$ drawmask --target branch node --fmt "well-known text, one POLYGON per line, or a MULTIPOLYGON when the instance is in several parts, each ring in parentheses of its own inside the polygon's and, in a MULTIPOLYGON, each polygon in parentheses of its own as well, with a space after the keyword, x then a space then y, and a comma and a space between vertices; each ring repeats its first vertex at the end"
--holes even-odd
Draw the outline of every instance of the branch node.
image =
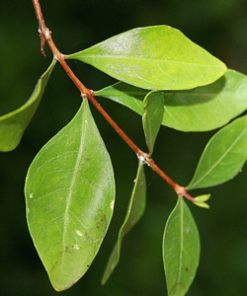
POLYGON ((84 99, 87 99, 87 94, 83 93, 81 93, 81 97, 84 99))
POLYGON ((192 202, 196 201, 195 200, 195 198, 194 198, 187 193, 187 191, 186 187, 182 187, 177 184, 176 183, 176 187, 175 190, 177 194, 182 196, 186 198, 192 202))
POLYGON ((52 32, 53 31, 50 31, 46 26, 45 33, 44 31, 45 38, 46 40, 50 39, 52 32))
POLYGON ((140 150, 140 152, 139 150, 136 154, 138 158, 142 164, 144 163, 148 165, 149 167, 150 165, 150 160, 151 160, 148 155, 148 154, 140 150))

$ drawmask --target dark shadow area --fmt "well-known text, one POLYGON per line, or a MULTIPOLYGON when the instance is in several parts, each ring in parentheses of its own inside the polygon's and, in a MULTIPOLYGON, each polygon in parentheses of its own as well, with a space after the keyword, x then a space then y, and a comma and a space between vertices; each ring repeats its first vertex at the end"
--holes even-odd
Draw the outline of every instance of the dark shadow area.
POLYGON ((168 91, 164 92, 165 104, 165 105, 170 106, 189 106, 207 103, 208 102, 214 99, 223 89, 226 83, 226 80, 224 76, 212 84, 207 86, 196 88, 191 90, 181 91, 168 91))

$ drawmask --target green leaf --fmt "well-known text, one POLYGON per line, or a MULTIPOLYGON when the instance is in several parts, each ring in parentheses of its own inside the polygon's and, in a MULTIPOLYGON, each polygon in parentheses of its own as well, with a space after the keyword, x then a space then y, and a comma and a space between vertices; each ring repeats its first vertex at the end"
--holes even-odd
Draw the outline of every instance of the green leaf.
POLYGON ((0 151, 6 152, 12 150, 16 148, 20 142, 25 130, 32 118, 37 108, 42 97, 51 73, 55 65, 56 61, 54 59, 51 64, 44 74, 40 78, 37 83, 34 90, 29 99, 25 104, 16 110, 9 113, 0 117, 0 151))
MULTIPOLYGON (((214 129, 224 125, 247 109, 247 102, 246 98, 247 92, 247 77, 241 73, 228 69, 224 76, 211 85, 198 88, 192 90, 172 92, 168 91, 164 91, 164 108, 165 110, 162 123, 164 125, 182 131, 205 131, 214 129)), ((142 116, 144 112, 142 106, 143 100, 147 93, 145 90, 135 87, 131 87, 127 84, 121 82, 96 92, 97 95, 110 99, 127 107, 142 116)))
POLYGON ((120 253, 122 241, 124 237, 135 225, 139 220, 143 214, 145 208, 146 200, 146 183, 144 171, 144 164, 140 161, 134 186, 130 200, 126 216, 123 224, 119 232, 118 236, 118 240, 116 243, 110 256, 102 278, 102 284, 106 283, 114 269, 117 265, 119 261, 120 257, 120 253))
POLYGON ((247 102, 246 98, 247 92, 247 77, 241 73, 231 70, 227 70, 226 74, 213 84, 192 90, 176 92, 165 92, 165 110, 162 124, 175 129, 188 132, 189 131, 205 131, 214 129, 222 126, 229 122, 233 118, 237 116, 247 109, 247 102))
POLYGON ((164 94, 161 92, 150 92, 145 98, 143 102, 143 108, 145 111, 142 119, 144 132, 146 140, 147 145, 149 150, 149 155, 151 156, 153 152, 153 149, 156 138, 162 121, 164 110, 164 94))
POLYGON ((182 33, 178 30, 170 27, 162 25, 160 26, 137 28, 115 36, 80 52, 66 56, 70 59, 76 59, 92 65, 98 69, 119 80, 141 88, 153 90, 174 90, 189 89, 212 83, 224 74, 226 67, 223 63, 214 57, 205 50, 191 41, 182 33))
POLYGON ((236 120, 223 128, 212 137, 206 146, 201 157, 192 181, 187 188, 190 189, 206 187, 217 185, 227 181, 239 173, 247 158, 247 115, 236 120))
POLYGON ((200 244, 198 231, 194 220, 188 207, 181 196, 179 196, 177 204, 170 215, 166 224, 163 240, 163 258, 167 284, 168 296, 183 296, 188 290, 195 276, 199 262, 200 248, 200 244))
POLYGON ((53 287, 58 291, 64 290, 70 287, 81 278, 88 269, 96 255, 105 236, 113 213, 115 194, 115 186, 113 170, 109 155, 92 117, 87 100, 84 100, 82 106, 72 121, 48 142, 40 151, 30 166, 27 176, 25 190, 28 223, 30 232, 36 248, 47 271, 53 287))

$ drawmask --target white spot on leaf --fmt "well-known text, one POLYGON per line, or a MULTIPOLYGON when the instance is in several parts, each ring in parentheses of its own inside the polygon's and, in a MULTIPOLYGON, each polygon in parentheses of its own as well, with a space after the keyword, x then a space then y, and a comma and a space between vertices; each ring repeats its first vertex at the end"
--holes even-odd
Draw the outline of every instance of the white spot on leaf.
POLYGON ((30 199, 33 198, 33 193, 30 193, 29 196, 30 199))
POLYGON ((76 235, 82 236, 82 234, 79 230, 76 230, 74 231, 78 234, 76 235))
POLYGON ((80 248, 76 243, 75 245, 74 243, 73 248, 79 250, 80 248))

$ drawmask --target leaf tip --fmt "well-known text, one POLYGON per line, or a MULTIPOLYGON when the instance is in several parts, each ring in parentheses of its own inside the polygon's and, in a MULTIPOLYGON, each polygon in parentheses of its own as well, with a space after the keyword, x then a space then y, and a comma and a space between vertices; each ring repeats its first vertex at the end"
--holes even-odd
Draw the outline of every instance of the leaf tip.
POLYGON ((210 207, 207 203, 201 202, 194 202, 194 204, 200 207, 207 209, 211 208, 210 207))

